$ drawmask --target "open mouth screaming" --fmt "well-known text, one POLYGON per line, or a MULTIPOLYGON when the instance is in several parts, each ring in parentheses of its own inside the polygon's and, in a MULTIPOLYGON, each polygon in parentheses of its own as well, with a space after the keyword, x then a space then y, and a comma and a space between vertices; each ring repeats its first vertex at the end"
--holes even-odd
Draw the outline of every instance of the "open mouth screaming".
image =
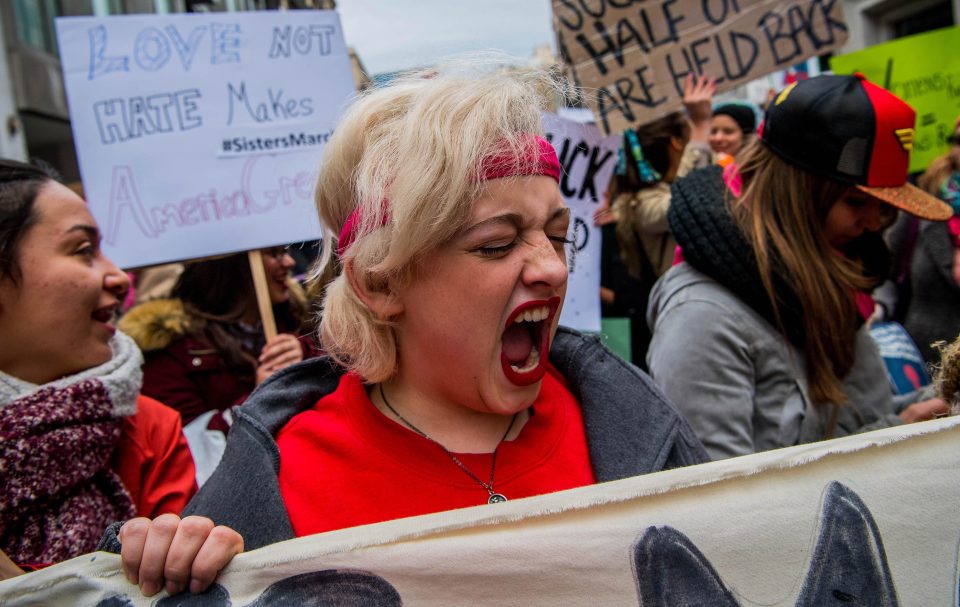
POLYGON ((501 338, 501 364, 505 375, 512 384, 524 386, 537 382, 542 378, 546 371, 553 320, 560 305, 560 297, 555 297, 545 301, 533 301, 524 303, 510 314, 501 338))

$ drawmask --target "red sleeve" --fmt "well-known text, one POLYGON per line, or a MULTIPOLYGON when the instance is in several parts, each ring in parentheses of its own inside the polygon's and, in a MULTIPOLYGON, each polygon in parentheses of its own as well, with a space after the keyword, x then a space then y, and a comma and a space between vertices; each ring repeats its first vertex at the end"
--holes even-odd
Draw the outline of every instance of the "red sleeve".
POLYGON ((182 431, 180 416, 176 411, 142 394, 137 400, 138 410, 135 415, 124 419, 121 438, 114 453, 113 466, 131 495, 139 516, 154 517, 167 512, 179 514, 196 491, 195 469, 188 445, 182 431))

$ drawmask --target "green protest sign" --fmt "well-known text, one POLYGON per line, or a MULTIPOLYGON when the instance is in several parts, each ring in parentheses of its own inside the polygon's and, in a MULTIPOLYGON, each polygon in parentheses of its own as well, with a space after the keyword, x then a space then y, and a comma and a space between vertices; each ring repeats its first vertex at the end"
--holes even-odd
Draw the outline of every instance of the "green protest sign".
POLYGON ((960 55, 956 51, 960 46, 960 26, 954 26, 877 45, 858 52, 832 58, 830 67, 838 74, 861 72, 871 81, 887 88, 912 106, 917 112, 916 136, 911 157, 910 172, 922 171, 938 156, 946 152, 950 146, 945 140, 953 131, 956 118, 960 115, 960 55))

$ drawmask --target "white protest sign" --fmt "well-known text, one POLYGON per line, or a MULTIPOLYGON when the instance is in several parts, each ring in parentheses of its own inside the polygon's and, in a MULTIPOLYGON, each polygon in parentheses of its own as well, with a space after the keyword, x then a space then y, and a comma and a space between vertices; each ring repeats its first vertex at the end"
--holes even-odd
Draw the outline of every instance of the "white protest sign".
POLYGON ((551 113, 543 113, 543 125, 547 136, 556 150, 561 166, 560 189, 566 203, 571 210, 571 225, 569 237, 573 240, 573 253, 568 249, 568 263, 569 277, 566 297, 559 323, 583 331, 600 332, 600 303, 599 299, 601 246, 601 230, 594 225, 592 217, 602 200, 617 160, 618 136, 603 137, 596 126, 567 119, 551 113))
POLYGON ((135 267, 319 238, 320 231, 311 198, 322 149, 355 89, 338 15, 332 11, 310 11, 59 18, 56 23, 72 123, 86 197, 104 235, 104 252, 122 267, 135 267))

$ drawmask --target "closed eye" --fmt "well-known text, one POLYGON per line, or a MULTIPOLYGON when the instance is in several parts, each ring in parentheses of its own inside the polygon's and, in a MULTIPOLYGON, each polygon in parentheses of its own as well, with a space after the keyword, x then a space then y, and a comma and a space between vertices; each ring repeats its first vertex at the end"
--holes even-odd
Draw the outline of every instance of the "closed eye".
POLYGON ((497 246, 485 246, 479 247, 474 251, 485 257, 496 257, 505 254, 514 248, 516 241, 513 241, 506 244, 497 246))

